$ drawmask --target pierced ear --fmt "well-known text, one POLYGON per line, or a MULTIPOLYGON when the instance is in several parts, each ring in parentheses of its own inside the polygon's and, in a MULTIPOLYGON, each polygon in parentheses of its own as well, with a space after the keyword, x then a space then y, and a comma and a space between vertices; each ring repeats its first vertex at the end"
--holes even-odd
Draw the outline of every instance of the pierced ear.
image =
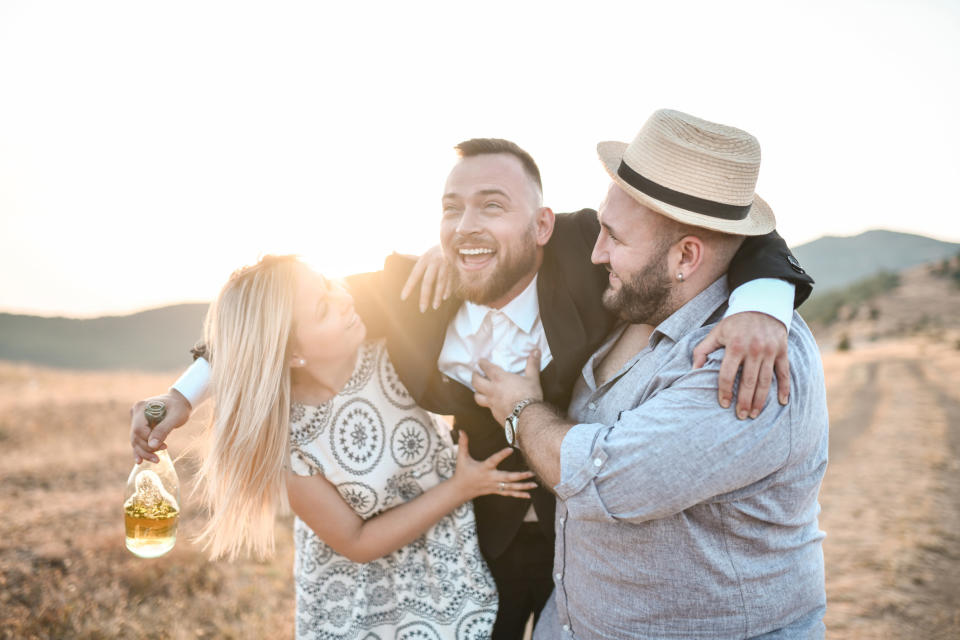
POLYGON ((289 359, 288 365, 292 368, 302 367, 306 365, 305 359, 296 354, 292 354, 289 359))
POLYGON ((685 278, 689 278, 702 263, 704 256, 704 246, 702 240, 695 236, 690 235, 683 238, 678 242, 678 248, 680 253, 679 260, 677 264, 678 270, 683 272, 685 278))

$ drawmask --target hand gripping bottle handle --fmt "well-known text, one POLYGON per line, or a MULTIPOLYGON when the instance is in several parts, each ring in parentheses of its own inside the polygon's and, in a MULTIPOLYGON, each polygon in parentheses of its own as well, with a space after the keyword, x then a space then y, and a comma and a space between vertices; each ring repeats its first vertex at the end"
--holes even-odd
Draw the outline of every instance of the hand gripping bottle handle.
MULTIPOLYGON (((124 503, 124 513, 127 548, 135 555, 146 558, 159 557, 168 552, 175 544, 180 511, 179 480, 172 461, 166 449, 155 452, 160 461, 156 463, 145 460, 134 466, 128 478, 124 503)), ((145 408, 145 414, 151 429, 165 417, 166 409, 163 401, 150 401, 145 408)))

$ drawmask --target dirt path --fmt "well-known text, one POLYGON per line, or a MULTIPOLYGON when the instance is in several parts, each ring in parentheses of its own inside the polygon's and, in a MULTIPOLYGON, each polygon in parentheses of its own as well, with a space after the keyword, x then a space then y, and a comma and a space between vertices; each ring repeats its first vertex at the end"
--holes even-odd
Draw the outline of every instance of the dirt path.
POLYGON ((825 542, 828 600, 827 627, 830 638, 960 638, 960 352, 917 343, 872 346, 849 354, 832 354, 825 358, 831 414, 831 459, 821 496, 821 527, 829 534, 825 542))
MULTIPOLYGON (((290 638, 293 630, 292 549, 289 518, 277 523, 278 554, 270 561, 210 562, 190 540, 204 518, 188 500, 183 523, 184 537, 167 557, 150 561, 137 560, 124 550, 119 506, 130 461, 126 432, 130 399, 144 397, 169 382, 169 376, 73 373, 0 364, 0 513, 0 638, 290 638)), ((828 597, 827 627, 829 639, 960 639, 960 352, 951 345, 916 342, 868 346, 824 356, 831 420, 831 459, 821 496, 828 597)), ((178 463, 185 480, 191 471, 187 460, 178 463)), ((182 448, 186 434, 180 434, 177 446, 182 448)))
MULTIPOLYGON (((843 392, 850 397, 843 400, 851 404, 836 416, 831 415, 831 426, 829 450, 831 460, 842 460, 851 443, 855 441, 872 422, 877 409, 874 386, 875 387, 879 363, 875 361, 853 363, 846 376, 846 384, 843 392)), ((838 402, 831 397, 831 414, 835 412, 834 407, 838 402)), ((832 390, 833 394, 841 392, 832 390)))

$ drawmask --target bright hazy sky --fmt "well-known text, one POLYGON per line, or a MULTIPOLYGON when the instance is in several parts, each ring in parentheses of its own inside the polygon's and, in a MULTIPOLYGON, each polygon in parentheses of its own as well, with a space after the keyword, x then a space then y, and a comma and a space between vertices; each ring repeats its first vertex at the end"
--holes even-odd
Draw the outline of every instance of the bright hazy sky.
POLYGON ((763 160, 758 191, 775 209, 781 234, 794 246, 825 234, 848 235, 879 226, 960 241, 960 3, 955 1, 703 2, 520 2, 182 2, 100 1, 0 2, 0 310, 81 316, 125 312, 187 300, 210 300, 234 268, 269 252, 300 252, 330 276, 378 268, 389 251, 419 252, 437 241, 441 190, 458 140, 481 136, 512 138, 537 158, 544 177, 546 202, 558 212, 598 205, 608 181, 594 153, 597 140, 631 140, 652 110, 666 106, 745 129, 760 138, 763 160))

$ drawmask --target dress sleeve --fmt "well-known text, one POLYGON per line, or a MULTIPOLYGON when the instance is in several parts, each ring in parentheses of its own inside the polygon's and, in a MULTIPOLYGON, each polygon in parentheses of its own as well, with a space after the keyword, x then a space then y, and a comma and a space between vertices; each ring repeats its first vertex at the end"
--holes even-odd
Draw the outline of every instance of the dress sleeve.
POLYGON ((290 464, 290 468, 293 473, 300 476, 324 475, 324 470, 320 461, 306 451, 301 448, 293 448, 291 452, 290 464))
POLYGON ((302 476, 325 475, 323 460, 324 455, 319 446, 320 436, 329 425, 332 412, 313 408, 298 404, 293 404, 291 411, 290 436, 290 469, 294 474, 302 476))

